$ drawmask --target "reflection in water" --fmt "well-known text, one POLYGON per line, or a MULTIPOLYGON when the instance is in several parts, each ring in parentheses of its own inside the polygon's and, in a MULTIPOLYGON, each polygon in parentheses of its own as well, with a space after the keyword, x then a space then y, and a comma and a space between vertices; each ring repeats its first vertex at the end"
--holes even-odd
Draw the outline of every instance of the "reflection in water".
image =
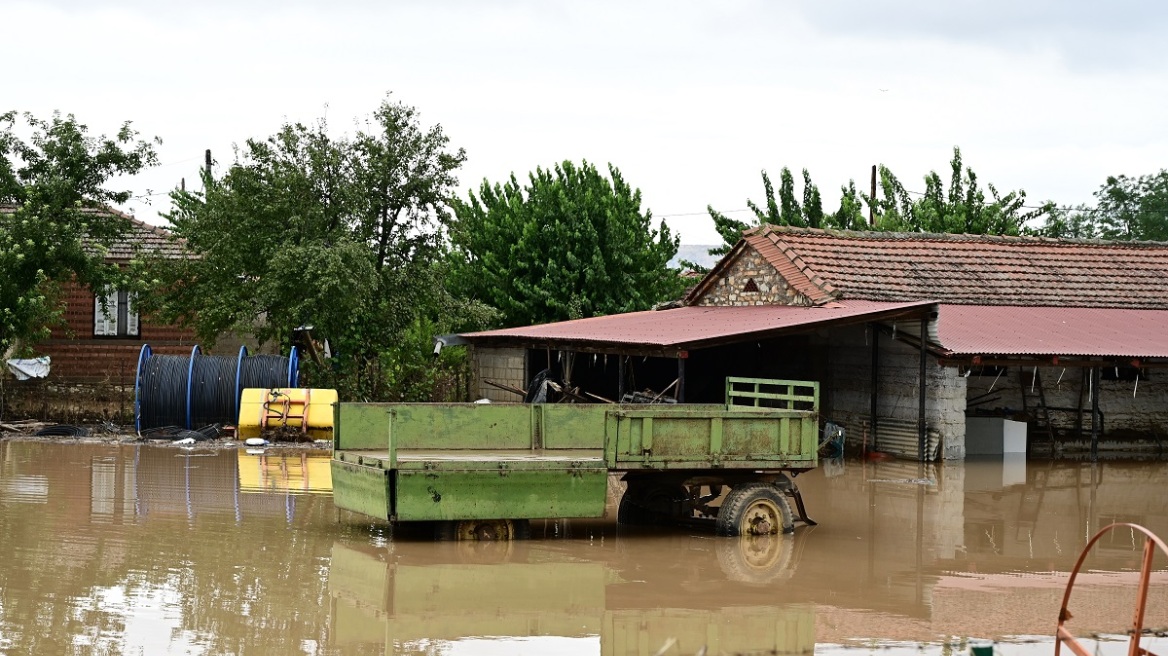
MULTIPOLYGON (((538 522, 535 540, 511 544, 434 543, 334 509, 328 494, 314 494, 327 486, 327 454, 267 456, 158 447, 0 442, 0 653, 179 653, 438 654, 530 653, 651 654, 669 642, 670 654, 715 653, 825 653, 878 641, 885 653, 921 649, 934 653, 967 639, 1052 635, 1067 573, 1089 535, 1111 521, 1133 521, 1168 536, 1168 507, 1160 499, 1166 468, 1162 463, 968 462, 963 465, 919 466, 914 463, 837 463, 799 478, 810 513, 821 525, 771 540, 718 539, 690 528, 623 530, 609 520, 538 522)), ((1122 632, 1130 620, 1142 543, 1130 535, 1113 534, 1095 552, 1071 602, 1074 633, 1122 632)), ((1168 587, 1160 560, 1145 625, 1168 627, 1168 587)), ((1013 644, 1010 653, 1050 653, 1049 637, 1032 646, 1013 644)), ((1102 653, 1124 648, 1116 641, 1102 653)))
POLYGON ((684 536, 644 538, 568 545, 559 540, 522 542, 505 551, 473 544, 398 542, 389 549, 356 548, 339 542, 333 547, 330 580, 332 634, 337 645, 374 647, 375 653, 456 653, 485 638, 508 644, 507 653, 542 653, 545 638, 559 638, 558 653, 603 654, 650 654, 671 643, 675 653, 691 654, 706 646, 709 653, 810 653, 814 647, 814 609, 808 604, 782 602, 771 584, 787 573, 795 540, 787 536, 764 537, 753 553, 772 552, 764 563, 752 562, 730 540, 684 536), (761 583, 733 581, 721 567, 731 563, 734 577, 761 583))
POLYGON ((312 452, 287 450, 248 450, 237 451, 240 490, 246 493, 280 491, 296 493, 329 494, 332 489, 330 459, 330 452, 312 452))

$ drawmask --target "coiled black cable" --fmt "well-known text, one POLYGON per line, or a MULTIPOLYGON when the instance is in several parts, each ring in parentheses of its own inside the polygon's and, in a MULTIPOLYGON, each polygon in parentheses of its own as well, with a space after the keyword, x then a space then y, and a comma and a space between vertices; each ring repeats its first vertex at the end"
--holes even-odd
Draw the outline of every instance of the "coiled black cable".
POLYGON ((153 355, 145 360, 142 372, 139 394, 139 430, 173 425, 182 426, 187 425, 187 388, 190 360, 188 356, 166 355, 153 355))
POLYGON ((240 357, 210 356, 202 355, 196 345, 189 356, 153 355, 148 346, 143 348, 136 391, 138 406, 138 430, 144 435, 151 429, 173 426, 185 428, 215 424, 234 424, 238 417, 240 396, 244 388, 286 388, 293 384, 290 358, 276 355, 245 356, 246 351, 241 350, 240 357))
POLYGON ((202 426, 219 423, 234 423, 233 415, 237 414, 235 392, 236 370, 238 359, 233 357, 194 354, 192 364, 189 396, 190 402, 190 426, 202 426))
POLYGON ((285 388, 290 386, 289 375, 289 358, 276 355, 256 355, 242 358, 240 374, 240 389, 259 388, 264 389, 285 388))

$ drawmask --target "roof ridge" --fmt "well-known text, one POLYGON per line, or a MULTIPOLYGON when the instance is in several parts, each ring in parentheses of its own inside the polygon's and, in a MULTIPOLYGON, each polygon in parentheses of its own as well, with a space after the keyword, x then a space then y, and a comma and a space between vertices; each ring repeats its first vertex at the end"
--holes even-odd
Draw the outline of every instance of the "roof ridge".
POLYGON ((773 234, 821 236, 831 238, 870 241, 966 242, 971 243, 1030 244, 1049 246, 1091 246, 1127 249, 1168 247, 1168 241, 1134 240, 1112 240, 1092 238, 1060 238, 1035 235, 1005 235, 958 233, 869 231, 798 227, 769 224, 761 224, 744 232, 744 236, 748 234, 773 234))

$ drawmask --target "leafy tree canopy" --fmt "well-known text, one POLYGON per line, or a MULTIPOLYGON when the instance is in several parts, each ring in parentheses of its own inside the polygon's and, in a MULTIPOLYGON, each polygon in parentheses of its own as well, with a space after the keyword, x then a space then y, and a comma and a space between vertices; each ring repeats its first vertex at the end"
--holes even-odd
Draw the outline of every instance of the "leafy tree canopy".
MULTIPOLYGON (((909 193, 892 172, 883 165, 879 167, 879 194, 884 197, 875 199, 876 229, 901 232, 912 232, 1019 235, 1028 221, 1044 217, 1054 206, 1048 203, 1036 208, 1025 207, 1026 193, 1022 190, 1012 191, 1002 195, 993 184, 986 184, 989 198, 979 185, 976 173, 963 163, 960 150, 956 146, 950 164, 950 184, 947 192, 941 177, 935 172, 931 172, 924 178, 925 188, 923 195, 916 197, 909 193)), ((864 200, 870 204, 874 201, 865 196, 864 200)))
MULTIPOLYGON (((817 228, 862 229, 866 227, 861 198, 853 181, 841 187, 840 207, 835 213, 824 212, 821 193, 813 182, 807 168, 802 171, 803 187, 801 200, 796 196, 794 178, 790 170, 785 166, 780 173, 780 186, 777 200, 772 182, 765 170, 761 173, 764 190, 764 202, 762 207, 748 199, 747 204, 754 215, 750 221, 740 221, 729 217, 708 206, 707 210, 724 241, 722 245, 709 251, 711 255, 725 255, 748 229, 763 224, 817 228)), ((690 267, 700 270, 691 263, 685 263, 690 267)))
POLYGON ((654 230, 650 212, 641 210, 641 193, 627 184, 616 167, 609 164, 607 179, 595 166, 586 162, 579 166, 567 160, 550 170, 539 168, 529 175, 527 185, 521 185, 513 174, 505 184, 482 183, 477 197, 472 191, 467 201, 454 200, 455 219, 451 229, 454 288, 499 309, 503 325, 523 325, 649 309, 660 301, 678 297, 684 286, 677 272, 667 265, 676 254, 679 240, 664 223, 654 230))
POLYGON ((1098 238, 1114 240, 1141 240, 1168 241, 1168 170, 1163 169, 1157 173, 1134 177, 1124 175, 1108 177, 1106 181, 1095 193, 1097 204, 1093 209, 1085 206, 1061 208, 1054 212, 1035 233, 1053 237, 1098 238))
POLYGON ((963 163, 959 148, 955 147, 950 166, 950 184, 947 192, 941 177, 934 171, 924 177, 925 191, 921 194, 911 193, 887 167, 879 165, 879 188, 875 199, 857 191, 854 179, 842 186, 838 210, 833 213, 823 211, 821 195, 807 170, 803 169, 803 192, 801 201, 796 195, 793 176, 788 168, 782 168, 777 200, 769 175, 763 170, 764 202, 761 207, 748 199, 747 203, 754 215, 752 222, 734 220, 708 207, 715 228, 724 239, 723 245, 709 251, 711 255, 725 255, 748 228, 761 224, 832 229, 1018 235, 1028 221, 1046 216, 1055 209, 1050 202, 1037 209, 1025 207, 1026 192, 1020 190, 1001 195, 992 183, 985 186, 990 198, 979 185, 977 175, 963 163), (875 209, 876 225, 872 227, 867 221, 865 206, 875 209))
POLYGON ((112 186, 113 179, 136 174, 158 163, 154 147, 158 140, 141 140, 127 121, 113 137, 94 136, 72 115, 53 114, 49 120, 11 111, 0 115, 0 272, 0 356, 21 341, 31 341, 48 335, 48 327, 60 314, 58 299, 61 283, 73 279, 96 288, 119 281, 122 275, 117 266, 103 261, 109 247, 130 228, 129 223, 107 210, 108 206, 129 201, 132 192, 112 186))
POLYGON ((319 382, 337 386, 349 398, 426 398, 426 390, 413 386, 408 393, 395 375, 404 359, 428 357, 429 351, 412 355, 398 352, 407 333, 434 318, 437 331, 450 322, 482 322, 486 311, 459 302, 445 291, 441 226, 448 218, 446 200, 457 181, 455 173, 466 157, 463 150, 452 150, 441 126, 423 127, 414 108, 386 99, 353 137, 333 138, 323 120, 316 125, 286 124, 270 138, 249 140, 236 152, 236 161, 220 179, 205 178, 205 192, 174 191, 171 219, 176 236, 185 240, 194 257, 180 262, 156 262, 159 293, 143 303, 166 317, 193 326, 205 343, 230 330, 287 345, 294 329, 310 325, 316 337, 328 339, 336 357, 315 373, 319 382))

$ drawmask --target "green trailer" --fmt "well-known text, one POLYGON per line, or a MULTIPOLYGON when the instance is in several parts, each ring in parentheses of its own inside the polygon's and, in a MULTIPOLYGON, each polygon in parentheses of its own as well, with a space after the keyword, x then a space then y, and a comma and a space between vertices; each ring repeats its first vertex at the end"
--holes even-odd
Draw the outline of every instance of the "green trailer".
POLYGON ((793 476, 818 466, 818 382, 728 378, 725 404, 545 404, 339 403, 336 407, 332 469, 334 500, 337 507, 390 522, 433 522, 439 536, 460 539, 506 539, 523 537, 530 519, 603 517, 610 474, 618 474, 627 485, 616 517, 621 523, 712 522, 723 536, 793 531, 795 517, 787 499, 794 501, 800 519, 809 523, 793 476))

